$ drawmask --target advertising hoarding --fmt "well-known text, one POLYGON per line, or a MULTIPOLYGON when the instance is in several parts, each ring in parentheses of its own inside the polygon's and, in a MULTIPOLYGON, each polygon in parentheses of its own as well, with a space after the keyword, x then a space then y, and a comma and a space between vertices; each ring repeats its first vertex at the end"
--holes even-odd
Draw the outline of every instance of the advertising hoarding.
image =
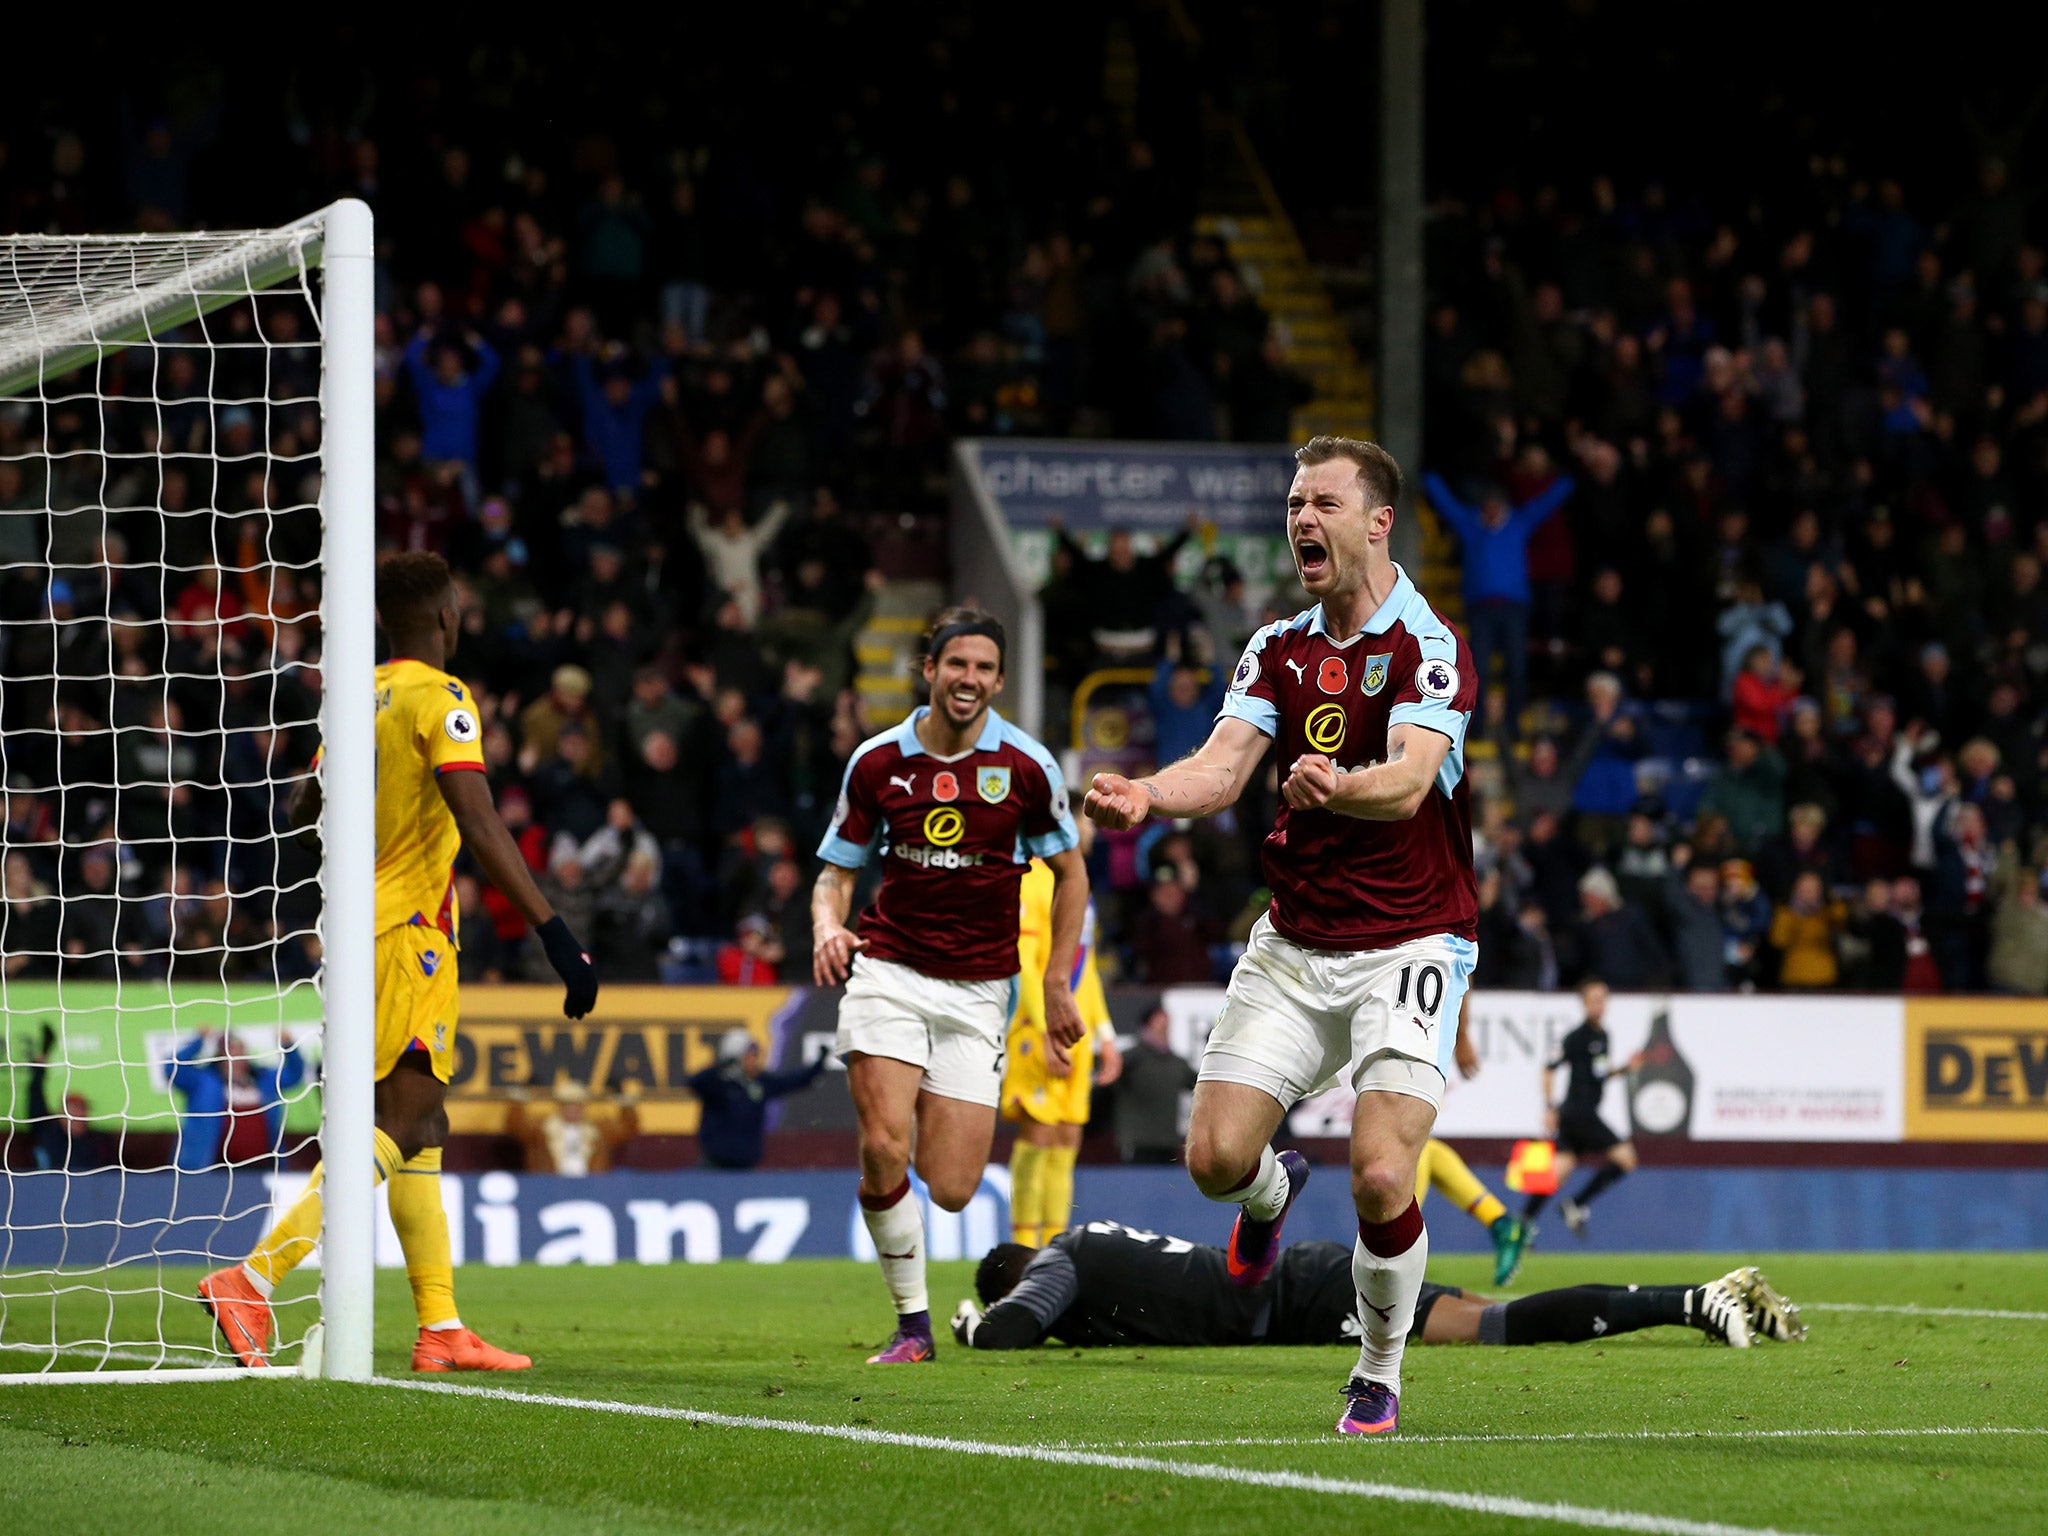
MULTIPOLYGON (((1905 1135, 1904 1018, 1896 998, 1616 994, 1605 1017, 1616 1075, 1608 1084, 1601 1111, 1618 1133, 1709 1141, 1892 1142, 1905 1135), (1632 1078, 1619 1071, 1630 1057, 1653 1044, 1652 1057, 1632 1078)), ((1542 1069, 1583 1016, 1576 993, 1474 992, 1468 1026, 1480 1057, 1480 1071, 1471 1079, 1454 1078, 1436 1129, 1441 1136, 1501 1139, 1541 1135, 1544 1107, 1542 1069)), ((1196 1060, 1225 995, 1222 988, 1180 988, 1162 994, 1174 1024, 1175 1047, 1196 1060)), ((1290 1130, 1302 1136, 1345 1135, 1350 1123, 1352 1095, 1338 1086, 1303 1102, 1290 1117, 1290 1130)))
POLYGON ((2048 1141, 2048 1006, 2033 1000, 2002 999, 1914 998, 1904 1003, 1905 1128, 1909 1139, 1941 1141, 2048 1141))

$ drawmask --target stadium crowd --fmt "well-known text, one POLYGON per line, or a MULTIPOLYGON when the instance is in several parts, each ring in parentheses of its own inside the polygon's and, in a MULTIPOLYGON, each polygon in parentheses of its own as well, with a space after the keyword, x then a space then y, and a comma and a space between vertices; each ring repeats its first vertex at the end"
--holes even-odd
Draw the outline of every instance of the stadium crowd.
POLYGON ((1722 208, 1650 184, 1629 194, 1598 178, 1574 198, 1549 190, 1440 205, 1432 234, 1427 411, 1431 498, 1463 546, 1463 598, 1475 652, 1504 658, 1486 723, 1503 748, 1505 802, 1488 805, 1481 839, 1488 915, 1482 966, 1521 985, 1590 968, 1620 986, 2048 990, 2041 720, 2048 697, 2048 517, 2048 297, 2038 228, 2004 161, 1986 156, 1955 198, 1818 160, 1796 200, 1722 208), (1525 693, 1544 702, 1526 759, 1514 752, 1525 693), (1673 771, 1674 744, 1713 760, 1710 774, 1673 771))
MULTIPOLYGON (((531 127, 545 78, 474 73, 359 109, 277 98, 296 196, 365 196, 379 215, 379 543, 444 552, 460 575, 463 674, 478 691, 491 780, 531 866, 610 976, 772 982, 808 953, 808 864, 848 753, 867 731, 851 652, 894 551, 913 564, 938 528, 946 443, 960 432, 1278 439, 1305 386, 1277 365, 1263 311, 1218 242, 1191 238, 1201 134, 1154 98, 1133 126, 1097 109, 1100 88, 1020 94, 1037 52, 956 21, 896 100, 798 59, 786 133, 803 155, 761 152, 744 117, 646 152, 603 134, 571 144, 531 127), (1034 155, 991 152, 1028 115, 1034 155), (967 66, 996 83, 977 99, 946 84, 967 66)), ((1499 749, 1481 770, 1482 984, 1550 986, 1590 970, 1624 986, 2048 990, 2040 720, 2048 694, 2048 283, 2036 214, 2001 162, 1987 158, 1960 199, 1819 162, 1796 199, 1723 208, 1656 183, 1443 199, 1431 223, 1426 494, 1462 549, 1464 619, 1490 688, 1474 733, 1499 749)), ((317 378, 307 322, 284 299, 261 307, 265 352, 134 349, 102 365, 101 392, 139 407, 0 405, 0 723, 6 730, 5 965, 9 975, 310 974, 309 853, 259 838, 315 745, 309 493, 299 484, 317 378), (231 456, 269 450, 271 473, 208 479, 231 456)), ((0 217, 9 229, 174 228, 216 221, 218 116, 137 106, 120 120, 10 141, 0 163, 0 217)), ((1259 905, 1256 847, 1274 799, 1214 826, 1101 839, 1093 855, 1114 969, 1154 984, 1216 978, 1259 905)), ((1213 707, 1189 659, 1230 655, 1253 623, 1225 568, 1182 591, 1165 561, 1116 547, 1100 561, 1069 549, 1046 599, 1055 652, 1092 592, 1154 592, 1162 742, 1213 707)), ((466 970, 528 974, 522 920, 463 872, 466 970)), ((246 341, 260 323, 252 305, 218 322, 246 341)))
MULTIPOLYGON (((1591 972, 1624 987, 2048 991, 2042 714, 2048 698, 2048 273, 2028 207, 2002 160, 1986 158, 1960 201, 1915 212, 1898 183, 1817 165, 1807 197, 1776 213, 1682 200, 1654 182, 1629 196, 1596 178, 1577 202, 1552 189, 1438 203, 1432 219, 1424 495, 1458 550, 1465 624, 1486 688, 1477 814, 1483 897, 1480 984, 1551 987, 1591 972)), ((1159 828, 1106 868, 1135 971, 1155 981, 1208 980, 1262 905, 1253 863, 1225 837, 1159 828)), ((1212 705, 1179 648, 1205 623, 1235 640, 1240 616, 1214 605, 1232 573, 1209 571, 1192 591, 1161 591, 1153 607, 1165 652, 1151 707, 1164 760, 1212 705)), ((1070 550, 1048 595, 1049 613, 1088 613, 1107 573, 1070 550)), ((1122 580, 1141 587, 1158 575, 1134 560, 1122 580)))
MULTIPOLYGON (((779 132, 763 133, 748 88, 701 61, 607 65, 697 112, 654 152, 630 135, 577 141, 534 127, 566 91, 595 89, 574 64, 527 60, 510 86, 499 59, 419 82, 413 101, 350 96, 348 68, 233 104, 129 98, 117 120, 28 126, 0 142, 0 228, 53 233, 220 225, 250 206, 247 177, 222 178, 223 161, 272 152, 301 206, 360 195, 379 218, 379 547, 439 550, 458 571, 465 626, 457 666, 477 690, 492 786, 555 907, 595 940, 608 976, 771 982, 808 951, 808 864, 850 750, 871 729, 853 685, 852 643, 881 585, 876 536, 931 574, 951 434, 1073 430, 1215 435, 1227 356, 1258 364, 1257 311, 1226 275, 1197 292, 1174 258, 1194 204, 1187 115, 1150 108, 1125 124, 1096 112, 1091 89, 1036 98, 1086 60, 950 16, 907 68, 923 86, 885 103, 846 60, 884 45, 852 17, 821 15, 815 51, 780 50, 790 87, 779 132), (1014 165, 991 150, 1028 113, 1039 153, 1014 165), (1002 87, 968 99, 949 83, 964 72, 1002 87), (236 117, 269 112, 268 133, 236 139, 236 117)), ((315 748, 314 492, 304 466, 318 430, 312 317, 289 295, 223 311, 208 326, 229 348, 137 347, 0 410, 0 654, 6 748, 5 948, 10 976, 300 975, 314 970, 309 852, 266 847, 286 788, 315 748)), ((466 969, 518 977, 536 964, 518 915, 463 872, 466 969)))

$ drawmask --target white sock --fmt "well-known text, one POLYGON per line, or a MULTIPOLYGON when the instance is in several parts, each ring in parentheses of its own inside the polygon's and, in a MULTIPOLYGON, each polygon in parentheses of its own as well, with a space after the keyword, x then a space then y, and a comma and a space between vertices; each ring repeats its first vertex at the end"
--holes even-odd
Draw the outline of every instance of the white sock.
POLYGON ((906 1182, 887 1206, 875 1208, 862 1196, 862 1215, 877 1252, 878 1261, 899 1315, 929 1310, 926 1280, 926 1256, 921 1204, 906 1182))
POLYGON ((255 1270, 251 1265, 244 1263, 241 1268, 244 1275, 266 1301, 273 1294, 273 1283, 255 1270))
POLYGON ((1400 1387, 1400 1369, 1427 1262, 1429 1246, 1425 1227, 1404 1251, 1390 1257, 1371 1252, 1362 1236, 1355 1242, 1352 1270, 1360 1301, 1359 1314, 1362 1325, 1362 1342, 1355 1376, 1391 1387, 1398 1395, 1400 1387))
POLYGON ((1249 1216, 1258 1221, 1271 1221, 1278 1218, 1285 1206, 1289 1185, 1286 1174, 1271 1146, 1262 1148, 1258 1170, 1249 1183, 1237 1190, 1215 1197, 1221 1201, 1240 1204, 1249 1216))
POLYGON ((449 1331, 460 1330, 463 1326, 459 1317, 442 1322, 425 1325, 426 1331, 449 1331))

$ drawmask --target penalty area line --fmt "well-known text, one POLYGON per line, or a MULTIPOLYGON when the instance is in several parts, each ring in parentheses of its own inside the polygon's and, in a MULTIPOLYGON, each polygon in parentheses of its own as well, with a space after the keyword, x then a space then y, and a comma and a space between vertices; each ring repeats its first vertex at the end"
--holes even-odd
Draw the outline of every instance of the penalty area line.
POLYGON ((793 1434, 870 1445, 1137 1473, 1446 1508, 1500 1518, 1553 1522, 1660 1536, 1791 1536, 1774 1528, 1744 1526, 1640 1512, 1351 1479, 1039 1445, 981 1441, 867 1428, 477 1386, 377 1377, 374 1385, 419 1392, 690 1423, 712 1427, 793 1434))

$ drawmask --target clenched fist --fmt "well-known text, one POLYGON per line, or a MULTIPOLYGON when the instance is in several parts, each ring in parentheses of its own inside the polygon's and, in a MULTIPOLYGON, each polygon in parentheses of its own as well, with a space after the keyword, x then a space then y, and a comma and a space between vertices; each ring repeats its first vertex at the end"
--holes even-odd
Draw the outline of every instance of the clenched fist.
POLYGON ((1339 771, 1328 758, 1318 753, 1306 753, 1297 759, 1282 786, 1282 795, 1287 805, 1298 810, 1323 807, 1337 791, 1339 784, 1339 771))
POLYGON ((1084 803, 1085 814, 1095 823, 1111 830, 1124 830, 1136 826, 1146 818, 1151 806, 1151 797, 1142 787, 1118 774, 1105 772, 1095 774, 1084 803))

